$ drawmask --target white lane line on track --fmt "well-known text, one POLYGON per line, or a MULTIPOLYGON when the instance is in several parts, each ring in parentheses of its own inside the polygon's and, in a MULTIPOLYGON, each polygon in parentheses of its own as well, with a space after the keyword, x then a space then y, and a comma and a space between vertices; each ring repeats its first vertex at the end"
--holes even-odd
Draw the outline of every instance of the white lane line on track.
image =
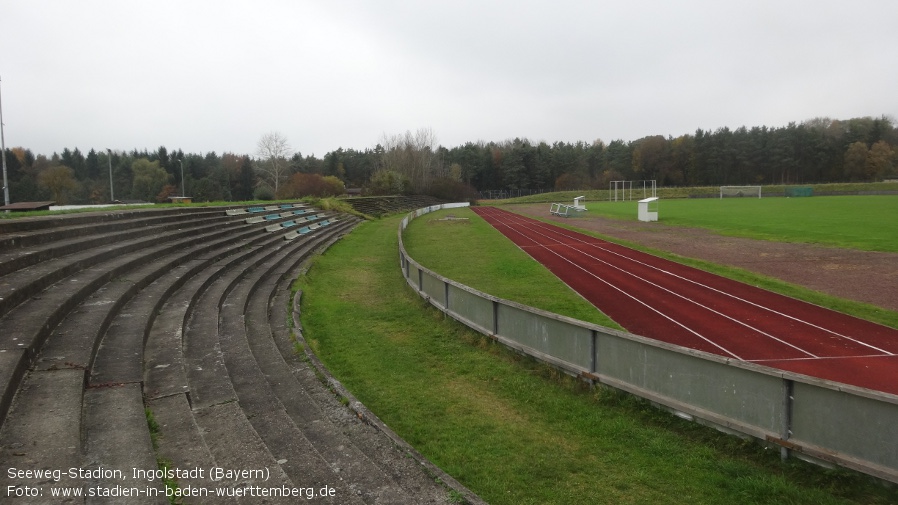
MULTIPOLYGON (((603 264, 624 274, 633 278, 638 282, 644 283, 654 287, 671 295, 693 304, 714 314, 725 319, 733 322, 788 347, 790 347, 806 355, 814 358, 818 357, 817 355, 779 338, 749 324, 739 320, 692 299, 660 285, 642 278, 635 274, 592 255, 575 247, 564 245, 561 241, 556 244, 550 245, 562 245, 576 252, 603 264)), ((532 229, 530 230, 549 240, 557 240, 543 233, 532 229)))
POLYGON ((547 247, 539 244, 534 240, 524 235, 512 226, 507 225, 510 230, 533 242, 538 246, 548 251, 594 278, 654 312, 717 348, 728 355, 741 361, 746 361, 736 354, 704 336, 692 329, 635 297, 625 291, 597 276, 595 274, 576 264, 558 253, 547 247))
MULTIPOLYGON (((739 301, 762 309, 777 315, 825 332, 835 336, 882 353, 889 356, 894 356, 896 354, 838 332, 760 304, 741 298, 737 296, 676 274, 658 267, 656 267, 603 247, 596 243, 588 242, 562 232, 556 232, 567 238, 571 239, 577 242, 595 247, 634 263, 653 269, 670 276, 693 284, 739 301)), ((545 224, 534 220, 535 228, 546 228, 545 224)), ((563 228, 557 228, 563 230, 563 228)))
POLYGON ((833 360, 847 359, 868 358, 891 358, 895 356, 893 355, 872 354, 874 355, 863 355, 841 356, 827 356, 811 358, 772 358, 745 360, 749 362, 762 364, 766 362, 806 361, 833 360))

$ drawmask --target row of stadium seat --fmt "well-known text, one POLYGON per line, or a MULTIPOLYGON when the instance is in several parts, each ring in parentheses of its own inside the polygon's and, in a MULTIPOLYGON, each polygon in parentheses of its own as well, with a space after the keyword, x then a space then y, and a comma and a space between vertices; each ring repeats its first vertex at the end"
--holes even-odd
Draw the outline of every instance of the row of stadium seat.
POLYGON ((247 224, 251 224, 291 217, 298 215, 302 215, 316 211, 315 209, 307 208, 302 208, 300 209, 262 216, 255 216, 244 219, 247 224))
POLYGON ((339 220, 336 218, 330 218, 320 221, 316 222, 304 227, 297 230, 291 231, 284 235, 284 239, 289 241, 301 236, 309 233, 319 228, 327 226, 334 223, 339 220))
POLYGON ((270 225, 266 227, 266 231, 272 232, 291 227, 299 225, 303 223, 310 222, 320 219, 325 216, 322 214, 312 214, 314 215, 305 216, 292 220, 278 223, 270 225))
POLYGON ((226 210, 226 215, 233 216, 245 214, 254 214, 273 211, 293 209, 296 208, 305 208, 306 204, 296 203, 294 204, 284 204, 264 206, 257 206, 235 209, 230 209, 226 210))

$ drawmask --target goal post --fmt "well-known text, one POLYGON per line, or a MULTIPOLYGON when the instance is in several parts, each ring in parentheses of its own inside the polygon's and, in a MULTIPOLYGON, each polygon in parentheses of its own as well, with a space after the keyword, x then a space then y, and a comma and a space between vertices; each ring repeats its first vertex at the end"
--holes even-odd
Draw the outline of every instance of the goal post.
POLYGON ((735 197, 754 197, 761 198, 762 194, 761 186, 720 186, 720 198, 735 197))
POLYGON ((609 182, 609 201, 625 201, 637 199, 657 196, 657 185, 656 180, 618 180, 609 182), (642 196, 638 196, 641 190, 642 196))

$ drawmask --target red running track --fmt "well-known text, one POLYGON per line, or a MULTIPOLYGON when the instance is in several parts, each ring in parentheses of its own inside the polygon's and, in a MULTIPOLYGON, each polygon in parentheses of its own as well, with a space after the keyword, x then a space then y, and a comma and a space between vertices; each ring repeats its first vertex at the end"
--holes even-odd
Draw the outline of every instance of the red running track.
POLYGON ((833 381, 898 395, 898 330, 890 328, 712 274, 605 241, 496 208, 472 207, 474 211, 615 321, 632 333, 658 340, 715 354, 833 381))

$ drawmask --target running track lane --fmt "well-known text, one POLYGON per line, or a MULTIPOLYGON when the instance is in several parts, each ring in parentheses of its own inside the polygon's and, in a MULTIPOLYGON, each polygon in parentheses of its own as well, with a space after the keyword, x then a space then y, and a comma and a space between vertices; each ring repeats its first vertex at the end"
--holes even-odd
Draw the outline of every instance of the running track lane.
POLYGON ((665 342, 824 379, 898 395, 898 330, 890 328, 767 291, 605 241, 496 208, 472 207, 474 211, 606 314, 630 332, 665 342))

